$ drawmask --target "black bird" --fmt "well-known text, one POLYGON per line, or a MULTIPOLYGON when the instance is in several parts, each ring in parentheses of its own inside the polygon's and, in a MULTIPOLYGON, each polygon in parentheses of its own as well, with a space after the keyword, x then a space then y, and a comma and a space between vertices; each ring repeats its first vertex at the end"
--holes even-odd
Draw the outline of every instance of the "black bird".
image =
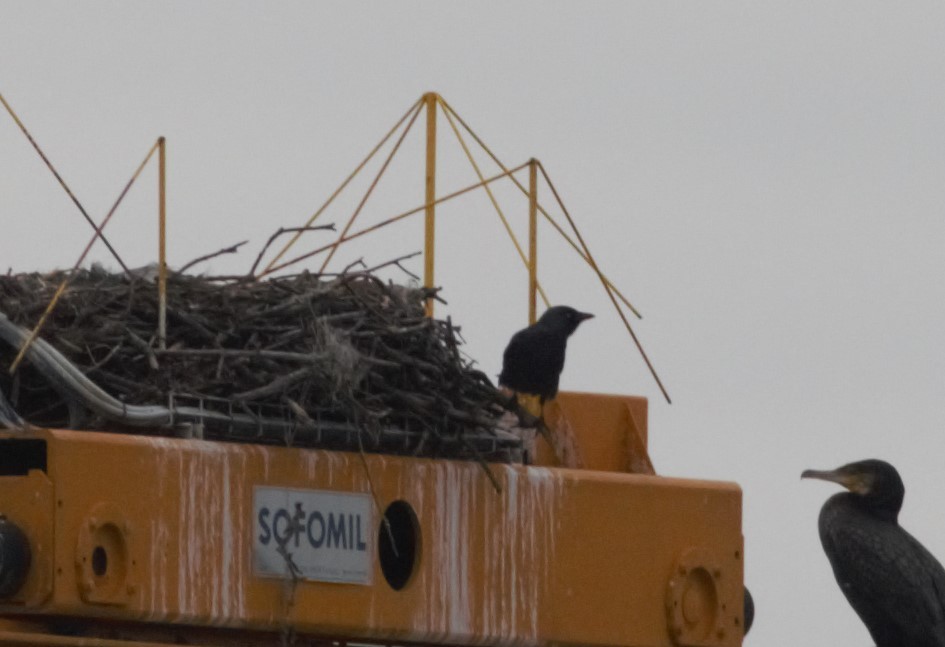
POLYGON ((537 322, 514 334, 504 352, 502 372, 499 377, 499 384, 518 392, 540 396, 541 403, 556 396, 561 372, 564 366, 567 339, 574 332, 581 322, 594 316, 567 306, 554 306, 545 311, 537 322))
POLYGON ((840 588, 869 631, 877 647, 945 647, 945 570, 932 554, 898 524, 898 516, 904 497, 904 485, 896 469, 886 462, 874 459, 851 463, 831 471, 806 470, 800 476, 837 482, 850 491, 833 495, 823 506, 819 518, 820 538, 840 588))

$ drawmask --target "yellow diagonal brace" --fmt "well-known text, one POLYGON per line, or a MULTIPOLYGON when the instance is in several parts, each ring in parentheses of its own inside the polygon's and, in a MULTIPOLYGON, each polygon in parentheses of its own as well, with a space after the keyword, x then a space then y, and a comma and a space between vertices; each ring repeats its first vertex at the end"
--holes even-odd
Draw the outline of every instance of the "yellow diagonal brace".
MULTIPOLYGON (((336 248, 346 242, 377 230, 383 227, 404 219, 412 215, 425 211, 427 206, 425 204, 402 213, 369 227, 344 237, 333 242, 284 262, 265 271, 258 276, 259 279, 269 273, 275 272, 325 251, 336 248)), ((435 200, 433 204, 438 205, 505 177, 513 177, 513 174, 525 168, 529 164, 525 163, 514 168, 458 190, 435 200)))
POLYGON ((286 244, 265 268, 263 274, 269 273, 271 269, 297 241, 307 227, 311 225, 324 211, 383 146, 411 114, 415 111, 422 100, 422 97, 410 107, 398 121, 333 193, 286 244))
MULTIPOLYGON (((43 161, 91 227, 95 230, 96 226, 94 222, 90 216, 48 158, 9 104, 0 93, 0 102, 4 107, 43 161)), ((126 274, 131 274, 129 269, 108 240, 102 235, 102 240, 126 274)))
POLYGON ((631 326, 615 297, 615 291, 609 284, 600 270, 589 249, 559 195, 555 187, 540 161, 538 166, 547 184, 551 190, 558 204, 579 241, 588 259, 590 266, 598 276, 616 310, 662 393, 667 402, 671 404, 671 399, 669 395, 631 326))
POLYGON ((25 355, 39 334, 49 315, 53 310, 64 292, 73 273, 81 266, 96 240, 100 238, 104 241, 101 233, 109 222, 127 193, 161 143, 159 139, 151 148, 132 176, 126 184, 112 207, 99 225, 94 225, 95 232, 81 254, 70 272, 65 275, 40 319, 23 344, 16 356, 9 369, 10 375, 14 374, 25 355))
MULTIPOLYGON (((497 201, 491 189, 487 184, 483 186, 523 263, 527 269, 529 266, 529 262, 520 244, 507 219, 497 201)), ((449 111, 444 108, 444 112, 451 127, 470 163, 481 182, 484 178, 480 169, 455 123, 449 111)), ((549 300, 540 284, 536 280, 537 289, 546 307, 550 306, 549 300)), ((441 97, 439 99, 441 105, 445 105, 441 97)))
MULTIPOLYGON (((447 113, 451 113, 482 148, 503 171, 508 169, 491 150, 445 100, 441 98, 442 103, 447 113)), ((578 254, 585 262, 589 263, 589 259, 578 245, 550 215, 539 203, 538 210, 578 254)), ((640 313, 608 278, 604 275, 604 279, 618 297, 638 318, 643 318, 640 313)), ((510 178, 524 195, 528 196, 528 189, 520 182, 515 177, 510 178)))
MULTIPOLYGON (((342 240, 361 212, 364 206, 394 157, 398 151, 406 136, 411 129, 422 109, 423 105, 421 102, 417 107, 409 121, 368 188, 340 234, 338 241, 342 240)), ((318 273, 324 272, 327 266, 338 247, 334 246, 330 250, 318 273)))

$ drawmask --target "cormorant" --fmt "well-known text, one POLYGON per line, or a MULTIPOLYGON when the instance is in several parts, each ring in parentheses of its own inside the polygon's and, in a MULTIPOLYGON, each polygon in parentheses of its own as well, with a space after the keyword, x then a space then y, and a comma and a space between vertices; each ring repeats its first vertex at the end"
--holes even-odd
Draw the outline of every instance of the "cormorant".
POLYGON ((805 470, 801 478, 815 478, 839 483, 849 490, 832 496, 823 506, 819 518, 820 538, 840 588, 869 631, 877 647, 945 647, 945 570, 932 554, 897 523, 905 491, 903 483, 895 467, 883 461, 873 459, 851 463, 831 471, 805 470))
POLYGON ((580 312, 568 306, 554 306, 545 311, 537 322, 514 334, 504 352, 502 372, 499 377, 499 384, 518 392, 540 396, 541 404, 557 395, 559 378, 564 365, 567 340, 580 324, 595 315, 580 312))

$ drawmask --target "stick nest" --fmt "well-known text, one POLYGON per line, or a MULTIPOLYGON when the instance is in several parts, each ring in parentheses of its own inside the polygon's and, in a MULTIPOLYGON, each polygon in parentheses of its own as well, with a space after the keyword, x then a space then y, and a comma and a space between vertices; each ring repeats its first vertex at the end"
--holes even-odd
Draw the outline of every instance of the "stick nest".
MULTIPOLYGON (((499 424, 508 404, 487 377, 461 352, 458 331, 449 320, 425 318, 423 306, 431 291, 388 284, 366 271, 321 276, 307 273, 267 280, 223 279, 170 273, 167 284, 167 350, 161 350, 157 341, 158 297, 153 277, 115 274, 95 268, 73 273, 66 291, 39 335, 109 394, 127 404, 175 406, 184 404, 203 410, 250 416, 262 423, 252 430, 219 422, 191 421, 190 432, 212 438, 333 448, 510 461, 521 460, 521 444, 499 424), (282 420, 278 432, 261 421, 282 420)), ((7 373, 17 350, 0 340, 0 388, 23 418, 37 425, 127 432, 126 426, 105 418, 65 395, 26 360, 13 377, 7 373)), ((0 312, 25 329, 33 329, 66 273, 0 276, 0 312)), ((187 426, 176 422, 173 434, 187 426)))

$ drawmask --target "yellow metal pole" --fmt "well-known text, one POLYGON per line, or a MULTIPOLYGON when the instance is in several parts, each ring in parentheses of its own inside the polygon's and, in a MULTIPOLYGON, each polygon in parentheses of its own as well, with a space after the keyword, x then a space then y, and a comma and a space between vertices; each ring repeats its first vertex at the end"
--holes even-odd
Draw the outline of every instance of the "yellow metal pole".
POLYGON ((529 324, 534 324, 537 319, 537 305, 536 301, 537 283, 537 203, 537 163, 533 157, 529 162, 529 260, 528 264, 529 278, 528 288, 529 300, 529 324))
MULTIPOLYGON (((427 125, 426 140, 425 206, 425 235, 424 258, 424 286, 428 288, 434 288, 434 258, 435 236, 435 186, 436 164, 436 127, 437 95, 433 92, 424 94, 424 102, 426 106, 427 125)), ((425 307, 426 315, 431 318, 434 313, 434 302, 433 298, 428 298, 425 307)))
POLYGON ((166 150, 165 139, 162 135, 159 139, 159 264, 158 289, 159 297, 158 320, 158 346, 160 350, 166 350, 166 284, 167 276, 166 253, 166 150))

